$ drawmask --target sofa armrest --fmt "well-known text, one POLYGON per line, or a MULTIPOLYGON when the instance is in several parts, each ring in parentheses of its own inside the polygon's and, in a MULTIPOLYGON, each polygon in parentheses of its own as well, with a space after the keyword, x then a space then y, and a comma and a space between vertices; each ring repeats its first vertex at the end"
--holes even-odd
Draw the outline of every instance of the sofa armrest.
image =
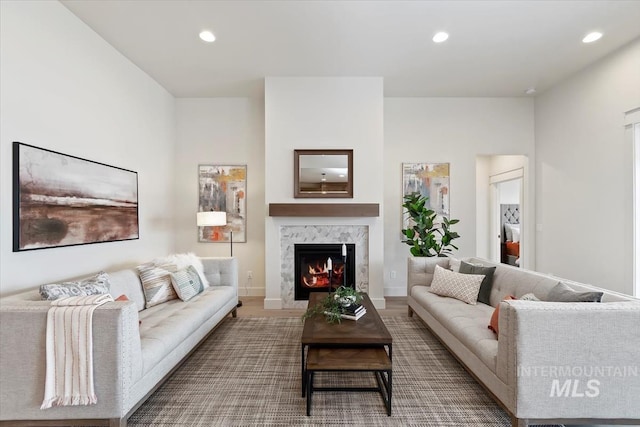
POLYGON ((130 402, 129 391, 134 381, 142 374, 142 365, 137 306, 132 302, 113 302, 102 305, 95 310, 93 318, 93 337, 94 381, 98 404, 82 406, 55 407, 44 410, 40 409, 44 395, 46 351, 45 345, 47 314, 50 307, 50 301, 30 301, 18 302, 14 300, 7 304, 0 304, 0 409, 0 420, 55 420, 77 418, 94 419, 123 418, 136 402, 130 402))
POLYGON ((449 258, 445 257, 408 257, 407 272, 407 295, 411 296, 411 288, 414 286, 430 286, 435 270, 435 266, 439 265, 444 268, 449 268, 449 258))
POLYGON ((499 321, 499 347, 497 365, 507 383, 513 399, 508 405, 518 418, 546 419, 577 418, 606 419, 640 419, 640 304, 635 302, 589 303, 564 303, 521 301, 501 302, 499 321))

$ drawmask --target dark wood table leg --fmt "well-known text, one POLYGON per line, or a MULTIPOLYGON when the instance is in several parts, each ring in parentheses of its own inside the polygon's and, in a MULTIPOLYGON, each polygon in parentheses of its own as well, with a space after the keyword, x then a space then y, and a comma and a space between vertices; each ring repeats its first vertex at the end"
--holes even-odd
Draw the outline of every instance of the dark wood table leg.
POLYGON ((301 346, 301 375, 302 393, 302 397, 305 397, 306 387, 306 379, 305 358, 305 346, 303 343, 301 346))
POLYGON ((388 401, 387 410, 388 416, 391 416, 392 395, 392 372, 390 369, 387 374, 388 378, 388 401))
POLYGON ((311 372, 307 372, 306 385, 307 390, 306 391, 306 404, 307 404, 306 408, 307 416, 310 416, 312 400, 313 386, 314 373, 312 370, 311 372))

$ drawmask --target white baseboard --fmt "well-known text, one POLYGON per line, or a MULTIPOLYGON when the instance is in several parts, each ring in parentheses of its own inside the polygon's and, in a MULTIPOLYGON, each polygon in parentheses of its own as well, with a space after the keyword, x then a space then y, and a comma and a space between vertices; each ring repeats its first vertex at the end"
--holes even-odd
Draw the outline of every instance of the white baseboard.
POLYGON ((265 296, 265 288, 263 287, 248 287, 240 286, 238 290, 238 294, 240 297, 243 296, 265 296))
POLYGON ((386 302, 384 298, 371 298, 371 300, 373 304, 376 309, 385 309, 386 307, 386 302))
POLYGON ((394 297, 398 296, 398 297, 402 296, 403 297, 407 296, 407 291, 406 287, 385 287, 384 290, 384 296, 394 297))
POLYGON ((282 299, 280 298, 273 298, 271 299, 265 298, 264 303, 264 309, 282 309, 282 299))

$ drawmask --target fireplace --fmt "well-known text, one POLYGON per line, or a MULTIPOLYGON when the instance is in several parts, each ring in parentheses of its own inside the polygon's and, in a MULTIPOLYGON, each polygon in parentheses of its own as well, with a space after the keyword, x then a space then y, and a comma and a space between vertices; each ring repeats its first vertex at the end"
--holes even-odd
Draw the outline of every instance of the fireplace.
POLYGON ((294 286, 295 300, 308 300, 310 292, 327 292, 344 284, 351 287, 355 287, 355 244, 346 244, 346 270, 342 255, 342 243, 328 244, 294 244, 294 286), (332 269, 330 275, 328 268, 328 259, 331 259, 332 269))

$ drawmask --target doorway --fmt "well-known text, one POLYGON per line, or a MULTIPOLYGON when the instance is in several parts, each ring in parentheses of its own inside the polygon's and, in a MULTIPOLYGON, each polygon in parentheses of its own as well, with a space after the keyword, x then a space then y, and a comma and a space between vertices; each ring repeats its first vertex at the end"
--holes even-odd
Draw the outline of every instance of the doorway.
POLYGON ((517 245, 509 244, 512 258, 506 257, 514 266, 519 257, 518 266, 527 269, 533 269, 535 265, 534 255, 535 251, 535 237, 532 231, 534 203, 531 197, 532 193, 529 158, 523 155, 477 155, 476 163, 476 256, 489 260, 496 263, 501 263, 502 257, 506 250, 506 239, 517 245), (504 222, 519 226, 519 237, 513 242, 513 234, 509 234, 510 240, 506 238, 504 222), (510 210, 511 217, 501 217, 501 205, 516 205, 503 207, 510 210))
POLYGON ((521 266, 521 253, 524 248, 522 236, 522 225, 524 217, 522 210, 523 195, 523 170, 519 169, 508 173, 491 176, 490 181, 495 195, 494 199, 496 203, 491 210, 491 219, 495 232, 493 242, 492 261, 519 267, 521 266))

